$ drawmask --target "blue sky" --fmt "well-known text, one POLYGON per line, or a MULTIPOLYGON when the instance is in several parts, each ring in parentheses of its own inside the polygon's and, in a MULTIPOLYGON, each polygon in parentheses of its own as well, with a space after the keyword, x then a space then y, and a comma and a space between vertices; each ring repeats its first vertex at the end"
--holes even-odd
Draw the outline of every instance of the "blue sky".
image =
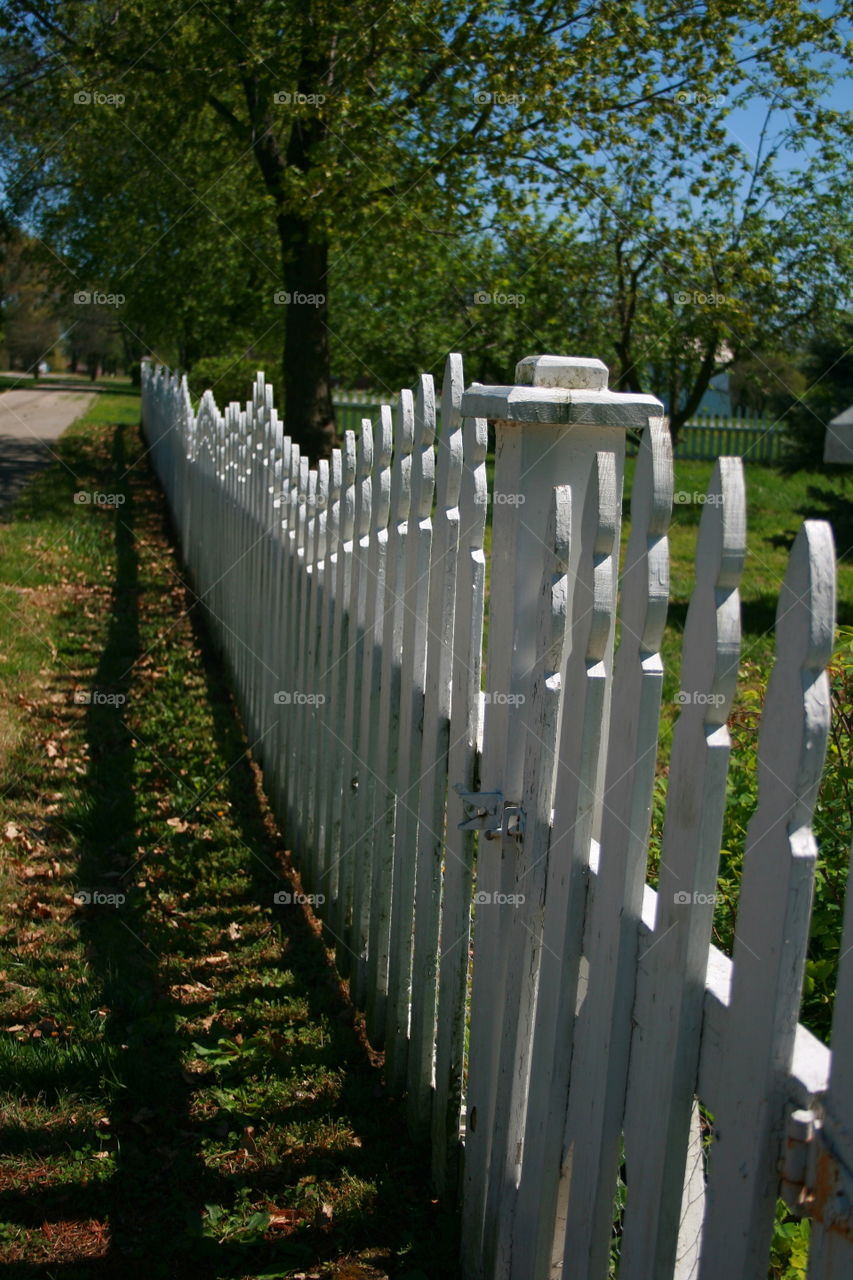
MULTIPOLYGON (((745 107, 733 110, 727 121, 728 130, 734 141, 738 142, 749 156, 754 157, 758 146, 761 132, 765 120, 766 104, 756 100, 745 107)), ((853 79, 848 73, 844 79, 839 79, 823 97, 824 104, 836 110, 849 112, 853 104, 853 79)), ((770 133, 778 133, 788 124, 793 125, 791 111, 780 106, 774 113, 770 133)), ((835 0, 819 0, 818 9, 823 16, 830 16, 836 9, 835 0)), ((824 58, 820 61, 822 66, 840 75, 843 69, 840 60, 824 58)), ((847 21, 840 29, 848 40, 853 36, 853 25, 847 21)), ((802 164, 802 157, 791 157, 795 164, 802 164)))

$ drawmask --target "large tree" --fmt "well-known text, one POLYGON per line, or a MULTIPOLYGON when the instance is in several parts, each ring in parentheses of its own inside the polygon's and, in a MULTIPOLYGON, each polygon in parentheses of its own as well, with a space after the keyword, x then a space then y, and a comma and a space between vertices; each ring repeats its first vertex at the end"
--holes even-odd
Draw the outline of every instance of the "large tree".
POLYGON ((36 242, 3 219, 0 223, 0 345, 4 348, 11 367, 30 372, 37 378, 41 362, 56 358, 54 353, 60 337, 59 301, 50 274, 40 256, 36 242))
MULTIPOLYGON (((72 227, 78 217, 68 178, 81 159, 108 189, 101 221, 109 238, 112 210, 126 209, 138 189, 172 191, 176 181, 187 187, 181 199, 165 198, 156 224, 142 232, 155 265, 168 261, 167 242, 198 207, 218 213, 219 183, 241 182, 252 233, 239 213, 226 229, 241 246, 247 271, 251 253, 263 264, 264 313, 278 305, 284 317, 283 383, 290 430, 314 454, 327 449, 332 437, 328 299, 343 258, 364 237, 384 226, 390 238, 434 224, 448 206, 474 220, 483 209, 510 210, 560 193, 583 205, 603 151, 626 151, 639 138, 651 139, 674 156, 700 153, 711 167, 728 152, 719 110, 695 111, 690 94, 730 104, 741 95, 792 92, 807 129, 821 87, 812 56, 821 50, 843 53, 837 19, 797 0, 766 0, 746 6, 739 0, 639 0, 633 4, 539 0, 488 5, 477 0, 408 0, 383 7, 340 0, 236 0, 226 6, 196 5, 179 15, 163 0, 145 0, 119 9, 85 0, 11 0, 1 6, 6 27, 7 111, 16 141, 17 193, 24 200, 38 173, 40 199, 72 227), (273 236, 277 258, 266 247, 273 236)), ((171 302, 168 268, 160 265, 164 306, 171 302)))

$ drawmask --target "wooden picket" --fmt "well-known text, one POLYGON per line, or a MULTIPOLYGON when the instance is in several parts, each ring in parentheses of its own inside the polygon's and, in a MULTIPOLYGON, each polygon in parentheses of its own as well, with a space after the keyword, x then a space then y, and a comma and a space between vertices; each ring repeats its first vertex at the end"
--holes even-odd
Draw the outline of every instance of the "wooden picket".
MULTIPOLYGON (((430 1141, 433 1183, 446 1198, 460 1197, 464 1280, 608 1280, 617 1222, 620 1280, 716 1280, 766 1276, 777 1195, 812 1224, 808 1280, 849 1280, 853 1267, 853 894, 848 894, 830 1052, 798 1023, 817 851, 810 824, 830 724, 827 676, 834 621, 834 550, 828 525, 808 520, 793 548, 777 614, 777 655, 761 723, 758 805, 748 829, 733 958, 710 944, 730 747, 726 724, 736 687, 746 515, 741 458, 769 458, 771 433, 756 422, 706 424, 716 466, 703 503, 655 890, 646 883, 669 580, 667 532, 674 498, 672 449, 661 405, 653 397, 611 392, 600 361, 541 356, 520 362, 514 387, 465 386, 461 357, 449 356, 439 404, 429 375, 381 408, 341 394, 354 417, 330 458, 312 467, 288 435, 261 375, 247 404, 219 408, 207 392, 194 413, 185 380, 146 362, 143 375, 143 430, 171 508, 189 576, 230 670, 251 746, 313 907, 375 1047, 384 1049, 387 1086, 406 1097, 412 1135, 430 1141), (639 440, 624 566, 619 570, 623 470, 629 436, 639 440), (493 504, 488 648, 484 648, 487 504, 493 504), (496 428, 495 484, 486 485, 487 420, 496 428)), ((294 909, 284 883, 271 906, 294 909)), ((686 434, 677 457, 701 446, 686 434)))

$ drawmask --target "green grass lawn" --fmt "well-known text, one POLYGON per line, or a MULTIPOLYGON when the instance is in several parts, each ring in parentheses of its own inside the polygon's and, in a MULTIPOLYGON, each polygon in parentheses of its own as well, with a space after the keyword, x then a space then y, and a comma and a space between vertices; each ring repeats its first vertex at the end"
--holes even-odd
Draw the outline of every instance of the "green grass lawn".
POLYGON ((136 399, 103 395, 58 445, 62 461, 37 477, 0 530, 0 679, 5 789, 0 800, 0 1021, 0 1258, 9 1277, 284 1277, 454 1277, 456 1220, 434 1202, 427 1181, 428 1160, 407 1141, 403 1111, 382 1089, 380 1063, 371 1052, 318 934, 300 907, 273 906, 273 893, 293 882, 283 843, 265 807, 227 685, 187 593, 165 529, 165 507, 142 458, 136 399), (75 505, 80 489, 123 496, 120 506, 75 505))

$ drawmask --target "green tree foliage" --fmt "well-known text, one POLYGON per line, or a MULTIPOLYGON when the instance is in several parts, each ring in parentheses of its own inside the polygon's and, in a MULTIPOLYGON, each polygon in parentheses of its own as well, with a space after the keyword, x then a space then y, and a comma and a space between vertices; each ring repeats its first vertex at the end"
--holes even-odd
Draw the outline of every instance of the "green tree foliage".
POLYGON ((815 334, 799 362, 806 385, 802 396, 785 397, 779 412, 790 442, 787 466, 814 469, 823 467, 823 453, 827 428, 833 418, 853 405, 853 315, 842 316, 835 330, 815 334))
MULTIPOLYGON (((817 109, 824 82, 813 61, 819 53, 845 54, 837 18, 798 0, 764 0, 748 8, 734 0, 672 5, 661 0, 585 5, 528 0, 523 4, 417 0, 380 7, 334 0, 250 0, 221 9, 201 4, 177 15, 163 0, 139 0, 118 10, 82 0, 8 0, 3 4, 6 117, 14 143, 9 159, 16 201, 38 213, 62 257, 87 280, 147 295, 140 307, 151 333, 175 312, 175 341, 186 361, 217 350, 284 341, 283 383, 290 429, 312 454, 327 448, 331 437, 331 351, 344 349, 330 307, 366 284, 351 273, 365 241, 378 246, 373 270, 385 281, 384 246, 409 242, 408 288, 414 294, 424 276, 413 250, 448 219, 472 233, 498 221, 498 243, 520 210, 563 206, 572 222, 591 205, 600 176, 642 147, 667 160, 671 184, 688 157, 699 157, 706 174, 722 171, 732 160, 724 114, 750 97, 791 96, 801 135, 829 132, 834 124, 817 109)), ((519 315, 497 327, 518 328, 519 315)))

